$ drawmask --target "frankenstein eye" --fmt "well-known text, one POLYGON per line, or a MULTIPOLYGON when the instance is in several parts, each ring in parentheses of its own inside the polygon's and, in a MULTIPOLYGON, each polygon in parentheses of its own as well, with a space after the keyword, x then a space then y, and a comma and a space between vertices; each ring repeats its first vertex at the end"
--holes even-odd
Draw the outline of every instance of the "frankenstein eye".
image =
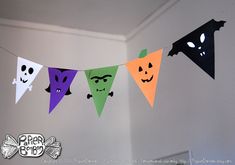
POLYGON ((95 79, 95 83, 98 83, 99 82, 98 78, 96 81, 95 79))
POLYGON ((107 79, 103 79, 104 82, 107 82, 107 79))

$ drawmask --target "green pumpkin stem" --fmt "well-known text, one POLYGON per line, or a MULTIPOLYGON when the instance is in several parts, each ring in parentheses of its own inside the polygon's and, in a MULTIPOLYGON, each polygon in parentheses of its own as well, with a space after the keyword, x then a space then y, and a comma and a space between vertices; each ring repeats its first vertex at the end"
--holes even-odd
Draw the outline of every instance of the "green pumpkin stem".
POLYGON ((139 58, 142 58, 146 56, 147 54, 147 49, 143 49, 140 53, 139 56, 139 58))

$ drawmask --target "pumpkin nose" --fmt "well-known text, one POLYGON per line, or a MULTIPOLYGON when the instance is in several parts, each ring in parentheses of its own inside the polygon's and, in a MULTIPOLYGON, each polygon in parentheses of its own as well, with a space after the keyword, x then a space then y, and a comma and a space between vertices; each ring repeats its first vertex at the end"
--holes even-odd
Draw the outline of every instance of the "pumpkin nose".
POLYGON ((147 71, 145 71, 145 74, 147 74, 147 71))

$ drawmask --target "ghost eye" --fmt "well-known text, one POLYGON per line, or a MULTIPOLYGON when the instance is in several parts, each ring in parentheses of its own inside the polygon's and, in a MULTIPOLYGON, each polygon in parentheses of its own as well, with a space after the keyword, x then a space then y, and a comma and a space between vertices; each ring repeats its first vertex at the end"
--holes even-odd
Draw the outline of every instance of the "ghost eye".
POLYGON ((57 75, 56 76, 55 74, 55 79, 58 83, 59 79, 57 75))
POLYGON ((98 78, 96 81, 95 79, 95 83, 98 83, 99 82, 98 78))
POLYGON ((22 65, 21 70, 21 71, 25 71, 26 70, 26 66, 24 65, 22 65))
POLYGON ((192 48, 195 48, 195 46, 193 42, 187 42, 187 45, 192 48))
POLYGON ((139 68, 139 72, 143 71, 142 67, 140 65, 139 68))
POLYGON ((107 79, 103 79, 104 82, 107 82, 107 79))
POLYGON ((201 44, 202 43, 205 41, 205 34, 203 32, 200 37, 201 44))
POLYGON ((152 68, 152 64, 150 63, 149 62, 148 68, 152 68))
POLYGON ((67 76, 65 76, 63 80, 63 83, 66 82, 67 78, 67 76))
POLYGON ((29 68, 28 73, 31 74, 35 71, 34 70, 33 68, 29 68))

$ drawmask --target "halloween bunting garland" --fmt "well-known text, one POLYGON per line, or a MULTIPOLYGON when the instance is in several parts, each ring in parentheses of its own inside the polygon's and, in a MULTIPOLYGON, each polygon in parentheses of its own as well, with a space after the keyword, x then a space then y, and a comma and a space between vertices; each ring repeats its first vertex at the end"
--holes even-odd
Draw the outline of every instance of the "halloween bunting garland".
MULTIPOLYGON (((163 49, 160 49, 154 52, 148 54, 146 48, 139 54, 139 58, 130 61, 125 64, 86 70, 79 70, 80 71, 85 71, 85 73, 90 90, 87 94, 87 100, 93 99, 98 116, 102 114, 106 100, 113 97, 115 93, 111 89, 114 80, 119 66, 125 65, 130 74, 146 98, 151 107, 153 107, 156 93, 158 79, 162 58, 163 49)), ((215 66, 214 33, 215 32, 225 25, 225 21, 216 21, 212 19, 184 37, 173 43, 172 49, 169 51, 168 56, 172 56, 176 55, 180 52, 182 52, 211 77, 215 80, 215 66)), ((50 101, 49 112, 50 114, 63 98, 65 96, 72 94, 70 88, 73 80, 77 74, 78 70, 66 69, 48 67, 50 85, 45 90, 50 93, 50 101)), ((17 70, 16 77, 11 84, 16 84, 16 92, 15 103, 17 103, 27 90, 31 91, 33 82, 42 68, 44 66, 20 57, 19 57, 4 47, 0 47, 1 48, 12 55, 17 57, 17 70)))
POLYGON ((109 67, 95 69, 87 70, 85 72, 90 89, 92 93, 87 95, 87 99, 91 98, 92 97, 94 101, 97 111, 98 116, 100 116, 103 110, 107 97, 110 96, 112 97, 114 93, 113 91, 110 91, 112 85, 116 74, 118 69, 118 66, 113 66, 109 67))
POLYGON ((131 75, 141 90, 151 106, 152 107, 153 107, 155 98, 155 95, 158 77, 161 63, 162 53, 162 49, 161 49, 157 51, 149 54, 147 56, 147 52, 148 51, 144 50, 144 54, 143 56, 143 52, 141 52, 139 58, 134 60, 127 63, 126 66, 131 75))
POLYGON ((196 64, 214 79, 215 79, 215 70, 214 43, 214 32, 224 26, 225 21, 218 21, 218 22, 213 19, 211 20, 192 32, 187 35, 174 43, 173 42, 173 47, 169 53, 168 56, 173 56, 174 54, 178 54, 178 52, 182 52, 196 64))
POLYGON ((17 75, 15 80, 14 78, 12 84, 16 84, 16 95, 15 102, 16 104, 27 90, 31 91, 32 89, 32 85, 31 85, 34 80, 43 66, 34 62, 24 59, 20 57, 18 57, 17 64, 17 75))
POLYGON ((48 68, 50 83, 49 87, 45 90, 50 93, 50 104, 49 113, 53 112, 52 111, 56 106, 62 99, 65 95, 71 95, 70 86, 77 72, 77 70, 62 69, 56 68, 48 68))

